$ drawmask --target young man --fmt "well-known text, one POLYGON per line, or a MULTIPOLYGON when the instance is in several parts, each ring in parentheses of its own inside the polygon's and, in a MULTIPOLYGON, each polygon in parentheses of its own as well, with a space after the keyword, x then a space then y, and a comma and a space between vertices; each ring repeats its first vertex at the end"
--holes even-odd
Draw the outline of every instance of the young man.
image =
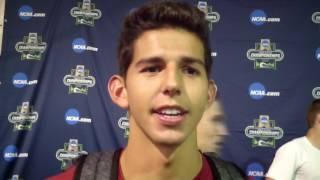
POLYGON ((182 180, 195 179, 200 180, 219 179, 224 176, 218 170, 211 159, 201 154, 197 146, 196 127, 207 105, 213 101, 215 94, 215 86, 213 82, 208 80, 211 67, 211 62, 207 23, 204 14, 196 8, 185 3, 173 1, 154 1, 135 10, 125 18, 123 30, 120 37, 120 44, 118 50, 118 56, 120 67, 120 73, 111 77, 108 83, 108 90, 113 102, 124 109, 128 109, 130 116, 130 135, 127 146, 122 150, 92 154, 81 158, 77 165, 70 168, 65 174, 55 178, 95 179, 182 180))
POLYGON ((198 146, 202 153, 203 152, 210 152, 214 153, 218 155, 219 154, 223 144, 225 137, 229 134, 225 122, 225 117, 223 109, 220 101, 216 99, 205 111, 198 125, 197 126, 197 140, 198 146))
POLYGON ((310 107, 307 115, 308 129, 306 136, 294 139, 283 145, 277 150, 275 157, 272 163, 266 176, 268 180, 316 180, 320 179, 320 120, 320 99, 313 101, 310 107))
POLYGON ((222 160, 218 156, 222 147, 225 136, 229 135, 225 122, 225 117, 222 105, 220 100, 216 99, 213 103, 210 104, 205 111, 200 121, 197 126, 197 141, 200 151, 204 153, 216 162, 217 168, 221 171, 222 169, 225 173, 220 174, 225 174, 220 179, 231 179, 235 180, 240 179, 244 179, 245 175, 238 166, 230 162, 222 160))

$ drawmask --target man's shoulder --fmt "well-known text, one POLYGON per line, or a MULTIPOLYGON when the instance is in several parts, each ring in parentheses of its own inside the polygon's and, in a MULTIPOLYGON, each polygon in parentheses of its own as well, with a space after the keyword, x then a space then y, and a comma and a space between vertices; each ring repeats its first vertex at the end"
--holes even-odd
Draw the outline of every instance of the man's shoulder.
POLYGON ((280 147, 278 150, 279 151, 295 151, 303 147, 305 143, 305 138, 306 138, 304 135, 303 137, 299 137, 291 140, 281 146, 280 147))
POLYGON ((239 167, 233 163, 232 162, 226 161, 220 158, 213 153, 205 153, 204 155, 211 159, 214 164, 215 168, 216 167, 218 174, 219 172, 220 178, 222 180, 229 180, 227 179, 234 180, 244 180, 245 175, 239 167))

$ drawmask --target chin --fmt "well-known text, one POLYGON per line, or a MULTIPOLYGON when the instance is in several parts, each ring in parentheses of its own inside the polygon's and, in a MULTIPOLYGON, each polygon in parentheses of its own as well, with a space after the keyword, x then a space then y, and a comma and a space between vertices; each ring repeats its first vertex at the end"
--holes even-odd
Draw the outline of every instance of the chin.
POLYGON ((160 134, 160 135, 153 138, 153 142, 156 144, 170 146, 178 146, 182 144, 186 139, 186 136, 184 134, 178 133, 168 133, 170 134, 163 133, 165 134, 160 134))

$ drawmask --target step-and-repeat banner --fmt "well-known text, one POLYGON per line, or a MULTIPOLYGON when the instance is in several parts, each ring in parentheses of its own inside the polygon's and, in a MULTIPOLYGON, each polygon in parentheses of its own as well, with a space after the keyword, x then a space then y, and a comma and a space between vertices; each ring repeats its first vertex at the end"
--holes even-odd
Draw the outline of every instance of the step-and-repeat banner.
MULTIPOLYGON (((68 167, 73 159, 82 154, 98 151, 109 150, 125 146, 128 134, 128 123, 127 112, 112 103, 106 89, 108 78, 117 71, 116 49, 123 17, 133 9, 146 2, 142 0, 121 1, 117 0, 47 0, 43 1, 31 0, 7 0, 4 15, 4 28, 0 61, 0 179, 43 179, 68 167)), ((192 0, 188 1, 206 13, 213 49, 212 54, 214 61, 212 78, 216 80, 227 118, 227 124, 230 134, 225 142, 222 158, 235 162, 252 179, 262 179, 268 168, 278 147, 292 139, 303 135, 306 131, 306 110, 313 99, 320 98, 320 0, 281 0, 261 1, 239 0, 214 0, 202 1, 192 0)), ((4 13, 4 8, 0 8, 0 14, 4 13)))

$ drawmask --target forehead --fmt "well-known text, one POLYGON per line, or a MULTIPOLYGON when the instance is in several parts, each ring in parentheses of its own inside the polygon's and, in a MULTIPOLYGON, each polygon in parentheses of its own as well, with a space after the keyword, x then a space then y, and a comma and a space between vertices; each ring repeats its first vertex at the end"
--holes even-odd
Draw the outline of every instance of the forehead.
POLYGON ((204 49, 203 45, 201 41, 195 34, 183 29, 179 28, 162 28, 160 29, 150 30, 146 31, 141 35, 139 37, 134 43, 134 48, 133 61, 136 61, 142 58, 150 58, 155 56, 164 57, 168 56, 173 57, 179 57, 181 56, 190 57, 204 61, 204 49))

